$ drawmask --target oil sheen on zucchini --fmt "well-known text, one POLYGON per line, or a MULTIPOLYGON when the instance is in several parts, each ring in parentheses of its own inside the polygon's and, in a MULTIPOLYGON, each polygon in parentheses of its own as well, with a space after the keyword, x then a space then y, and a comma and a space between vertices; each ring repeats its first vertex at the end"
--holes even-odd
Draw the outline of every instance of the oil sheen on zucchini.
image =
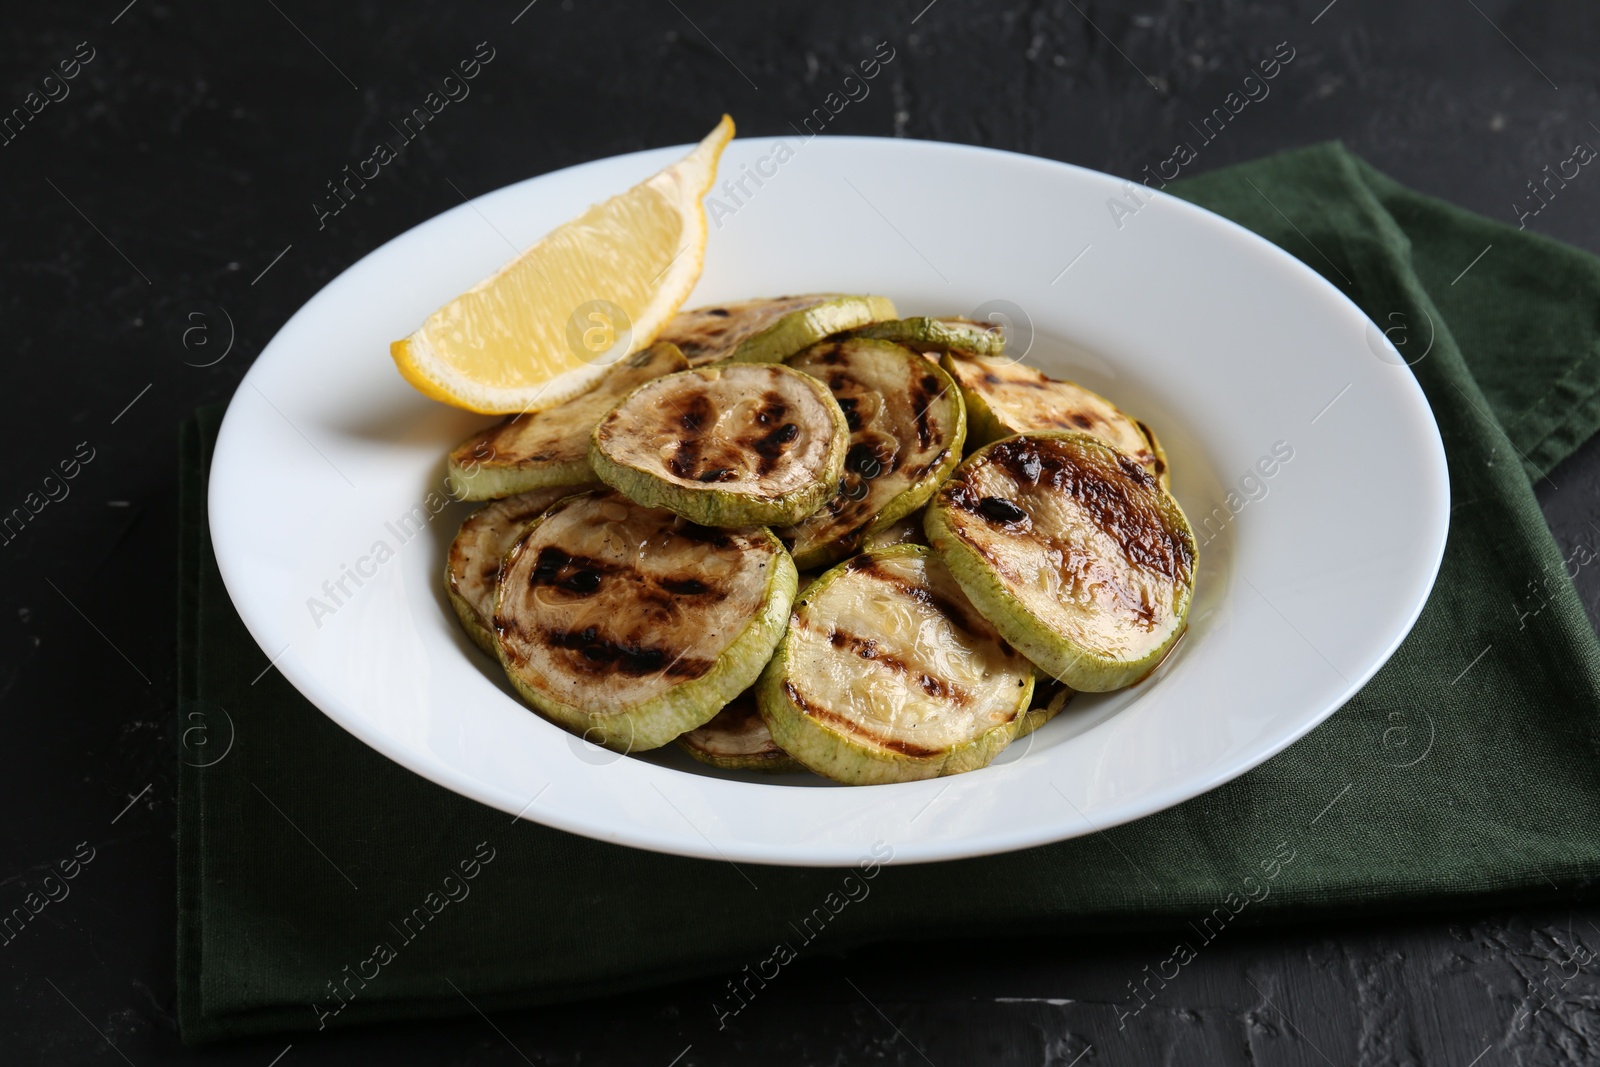
POLYGON ((859 338, 819 343, 788 362, 826 385, 843 412, 850 431, 850 442, 839 487, 827 503, 798 524, 776 530, 802 570, 832 564, 859 549, 868 537, 921 507, 961 458, 966 422, 959 392, 945 372, 908 347, 887 341, 859 338))
POLYGON ((1034 688, 1034 668, 1022 655, 1008 646, 969 601, 936 555, 922 546, 904 545, 859 555, 825 573, 796 603, 785 637, 758 684, 758 707, 776 743, 810 770, 849 785, 917 780, 973 770, 987 765, 1020 731, 1034 688))
POLYGON ((533 490, 491 502, 478 509, 464 521, 450 547, 444 576, 447 595, 464 629, 476 644, 492 656, 498 655, 491 625, 500 569, 505 556, 531 522, 558 500, 588 488, 559 486, 533 490))
POLYGON ((939 490, 926 511, 925 533, 970 599, 1005 638, 1050 676, 1079 691, 1106 691, 1132 684, 1150 672, 1180 638, 1186 625, 1197 562, 1196 540, 1180 507, 1145 468, 1099 439, 1084 433, 1057 431, 1008 437, 974 452, 939 490))
POLYGON ((850 434, 842 411, 822 382, 780 364, 721 364, 678 373, 646 383, 600 421, 591 439, 590 464, 598 478, 641 504, 666 508, 695 522, 713 526, 790 525, 818 509, 838 488, 850 434))
POLYGON ((758 711, 753 690, 747 690, 723 708, 709 722, 680 736, 677 740, 679 745, 698 761, 726 770, 753 770, 771 773, 803 771, 804 767, 777 746, 758 711))
POLYGON ((590 434, 602 417, 637 387, 655 378, 686 369, 689 364, 673 345, 657 343, 627 358, 592 389, 557 406, 534 414, 515 416, 462 442, 449 454, 447 475, 451 492, 461 500, 495 499, 538 487, 576 485, 595 481, 587 456, 590 434))
POLYGON ((968 447, 975 448, 1014 434, 1039 431, 1072 430, 1091 434, 1116 447, 1156 474, 1157 456, 1142 425, 1120 411, 1105 398, 1072 382, 1052 379, 1030 366, 998 360, 975 359, 946 354, 941 363, 961 389, 968 413, 968 447))
POLYGON ((562 500, 531 527, 505 557, 493 619, 500 660, 517 692, 548 718, 595 743, 622 752, 654 749, 705 723, 757 678, 783 633, 796 588, 796 571, 786 551, 767 529, 726 530, 694 525, 666 511, 639 505, 611 491, 598 491, 562 500))
POLYGON ((868 295, 812 294, 721 304, 678 313, 657 338, 678 345, 693 368, 724 360, 739 362, 780 362, 830 335, 896 316, 894 305, 887 298, 868 295))
POLYGON ((944 352, 955 350, 978 356, 1000 356, 1004 347, 1004 333, 997 324, 958 317, 937 318, 927 317, 913 317, 880 322, 851 331, 849 336, 880 339, 903 344, 919 352, 935 351, 944 352))

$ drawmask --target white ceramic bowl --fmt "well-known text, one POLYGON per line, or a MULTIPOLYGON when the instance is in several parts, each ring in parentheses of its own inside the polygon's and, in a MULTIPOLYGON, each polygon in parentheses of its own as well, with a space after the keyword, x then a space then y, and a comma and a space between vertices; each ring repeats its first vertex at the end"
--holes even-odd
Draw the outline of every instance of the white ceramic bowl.
POLYGON ((1130 691, 1078 698, 1067 712, 980 772, 918 783, 848 788, 803 776, 720 775, 675 750, 621 758, 572 737, 527 709, 460 631, 441 590, 443 555, 466 508, 452 503, 435 514, 446 449, 488 420, 423 399, 397 376, 387 345, 547 231, 683 155, 683 146, 607 159, 521 182, 448 211, 384 245, 328 284, 287 323, 248 372, 225 417, 210 480, 210 529, 227 588, 264 655, 325 713, 376 750, 434 782, 509 813, 605 841, 685 855, 791 865, 850 865, 883 841, 900 863, 995 853, 1093 832, 1185 801, 1258 765, 1328 717, 1378 669, 1414 623, 1435 578, 1447 534, 1448 486, 1444 452, 1429 408, 1411 373, 1358 308, 1301 262, 1230 222, 1160 194, 1129 215, 1107 208, 1125 183, 1100 173, 1020 155, 946 144, 880 139, 794 139, 734 141, 721 162, 724 179, 759 170, 740 192, 716 191, 705 272, 688 305, 808 291, 880 292, 906 314, 1001 314, 1030 363, 1098 390, 1154 427, 1171 457, 1174 491, 1199 532, 1202 558, 1188 635, 1153 677, 1130 691))

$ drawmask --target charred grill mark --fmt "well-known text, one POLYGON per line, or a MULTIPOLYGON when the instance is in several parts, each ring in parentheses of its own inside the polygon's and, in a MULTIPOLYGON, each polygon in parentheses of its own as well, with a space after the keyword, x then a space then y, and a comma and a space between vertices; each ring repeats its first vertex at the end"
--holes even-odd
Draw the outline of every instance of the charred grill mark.
MULTIPOLYGON (((697 481, 707 484, 732 480, 738 476, 732 468, 722 467, 709 469, 696 476, 697 481)), ((687 475, 680 475, 681 478, 687 475)))
POLYGON ((594 675, 608 670, 634 677, 657 674, 681 680, 700 677, 711 668, 713 662, 703 659, 693 659, 665 647, 647 646, 637 642, 619 640, 601 635, 596 627, 590 626, 580 630, 545 629, 543 639, 550 647, 575 652, 575 668, 594 675))
POLYGON ((847 362, 840 345, 835 343, 823 350, 815 356, 816 360, 826 365, 835 366, 847 362))
POLYGON ((930 696, 964 706, 970 702, 970 696, 954 684, 934 677, 922 671, 914 671, 904 659, 882 649, 875 640, 833 629, 828 634, 830 645, 836 649, 850 651, 859 657, 876 663, 895 673, 914 678, 918 686, 930 696))
POLYGON ((715 412, 708 396, 702 393, 694 393, 688 399, 684 408, 675 409, 678 424, 683 434, 677 442, 672 455, 667 461, 668 470, 679 478, 688 479, 697 477, 696 471, 701 461, 704 447, 704 439, 701 435, 706 428, 715 422, 715 412))
POLYGON ((909 399, 914 411, 915 425, 918 443, 922 450, 927 450, 932 444, 934 437, 933 428, 929 418, 929 408, 942 394, 938 387, 938 380, 933 375, 926 375, 911 388, 909 399))
POLYGON ((697 433, 703 429, 713 414, 709 399, 703 394, 697 393, 690 396, 686 409, 679 412, 679 421, 683 429, 691 433, 697 433))
POLYGON ((1117 460, 1119 466, 1130 479, 1143 486, 1148 486, 1154 484, 1154 480, 1151 474, 1142 466, 1119 452, 1117 460))
POLYGON ((756 453, 759 458, 757 469, 762 476, 770 474, 777 466, 787 447, 799 438, 799 427, 793 423, 785 423, 772 429, 754 441, 741 443, 756 453))
POLYGON ((609 564, 588 557, 572 556, 555 546, 546 546, 540 550, 528 580, 529 588, 552 587, 581 596, 591 595, 599 589, 603 576, 614 571, 609 564))
POLYGON ((770 390, 763 395, 762 404, 756 415, 756 421, 758 425, 767 426, 780 420, 787 412, 787 405, 783 400, 780 394, 770 390))
POLYGON ((977 513, 994 522, 1006 525, 1018 524, 1028 520, 1029 516, 1023 509, 1003 498, 988 496, 979 499, 975 509, 977 513))
POLYGON ((793 423, 784 423, 770 431, 755 443, 755 450, 764 456, 770 455, 775 456, 781 451, 782 447, 792 443, 799 437, 799 427, 793 423))
POLYGON ((786 680, 784 684, 785 697, 807 717, 838 727, 848 733, 864 738, 874 745, 913 758, 927 758, 939 755, 939 750, 932 749, 906 742, 882 738, 852 720, 810 702, 791 682, 786 680))
POLYGON ((854 472, 869 480, 877 477, 883 473, 885 465, 871 446, 865 443, 856 443, 850 447, 846 457, 846 469, 854 472))
POLYGON ((721 308, 714 308, 706 310, 705 314, 718 317, 725 318, 729 317, 730 313, 728 310, 721 308))
POLYGON ((590 595, 599 589, 602 577, 599 571, 589 569, 585 569, 576 572, 561 583, 562 588, 581 595, 590 595))
MULTIPOLYGON (((1168 528, 1166 520, 1148 494, 1155 484, 1152 474, 1113 448, 1114 470, 1091 458, 1080 458, 1067 451, 1060 442, 1019 436, 1001 441, 990 449, 989 460, 1021 482, 1037 463, 1038 476, 1027 484, 1047 486, 1050 490, 1070 496, 1096 526, 1114 538, 1131 564, 1174 581, 1183 580, 1192 570, 1193 554, 1186 540, 1168 528)), ((966 511, 978 511, 981 505, 968 485, 950 485, 946 498, 966 511)))
POLYGON ((1081 429, 1088 430, 1094 426, 1094 420, 1088 415, 1080 413, 1073 413, 1069 416, 1072 424, 1081 429))
POLYGON ((855 397, 842 397, 836 399, 839 406, 844 414, 848 428, 852 433, 859 432, 863 427, 863 421, 858 410, 859 399, 855 397))
POLYGON ((658 579, 658 584, 669 593, 680 596, 691 596, 704 594, 710 591, 710 587, 700 580, 692 578, 683 579, 667 578, 658 579))

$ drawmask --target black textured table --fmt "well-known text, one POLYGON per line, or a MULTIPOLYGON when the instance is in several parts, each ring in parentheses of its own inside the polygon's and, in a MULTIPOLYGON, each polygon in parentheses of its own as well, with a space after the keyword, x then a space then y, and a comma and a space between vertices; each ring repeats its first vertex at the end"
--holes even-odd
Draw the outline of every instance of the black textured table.
MULTIPOLYGON (((1293 63, 1183 170, 1189 173, 1333 137, 1414 187, 1600 253, 1600 176, 1587 170, 1542 202, 1528 188, 1584 141, 1600 146, 1600 19, 1587 0, 1310 0, 1282 5, 1236 0, 1151 0, 1135 9, 1073 1, 726 4, 673 0, 626 5, 550 0, 443 5, 247 0, 231 5, 103 2, 11 6, 1 31, 7 77, 0 89, 0 317, 6 340, 0 512, 44 491, 52 497, 22 530, 0 537, 0 799, 0 912, 9 912, 50 866, 78 857, 79 877, 17 935, 0 938, 0 1064, 475 1064, 1010 1063, 1511 1064, 1595 1062, 1600 1050, 1600 908, 1583 900, 1514 914, 1430 914, 1229 933, 1133 1017, 1131 988, 1168 947, 1160 933, 1101 941, 1005 936, 828 957, 825 944, 721 1032, 712 1010, 720 980, 578 1006, 185 1050, 174 1026, 174 675, 177 422, 198 404, 224 400, 274 331, 326 281, 390 237, 470 196, 555 168, 635 149, 694 140, 726 109, 747 135, 784 135, 818 109, 862 58, 893 50, 879 77, 829 121, 825 132, 940 139, 1020 150, 1133 177, 1160 165, 1259 60, 1292 49, 1293 63), (344 196, 332 187, 465 59, 480 69, 377 176, 344 196), (64 460, 80 467, 66 487, 44 481, 64 460)), ((1592 443, 1539 490, 1562 551, 1600 546, 1600 444, 1592 443)), ((1577 578, 1591 617, 1600 612, 1600 572, 1577 578)))

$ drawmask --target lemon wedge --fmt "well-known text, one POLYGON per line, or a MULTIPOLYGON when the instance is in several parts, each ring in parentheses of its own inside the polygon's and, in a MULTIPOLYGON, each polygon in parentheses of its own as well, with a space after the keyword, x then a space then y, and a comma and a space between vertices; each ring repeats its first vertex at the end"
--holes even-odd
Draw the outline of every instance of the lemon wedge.
POLYGON ((414 334, 391 344, 391 353, 402 376, 423 394, 451 405, 486 414, 537 412, 592 389, 616 362, 650 344, 690 294, 701 273, 708 233, 702 199, 712 186, 721 154, 735 130, 727 115, 685 158, 549 233, 499 271, 432 314, 414 334))

